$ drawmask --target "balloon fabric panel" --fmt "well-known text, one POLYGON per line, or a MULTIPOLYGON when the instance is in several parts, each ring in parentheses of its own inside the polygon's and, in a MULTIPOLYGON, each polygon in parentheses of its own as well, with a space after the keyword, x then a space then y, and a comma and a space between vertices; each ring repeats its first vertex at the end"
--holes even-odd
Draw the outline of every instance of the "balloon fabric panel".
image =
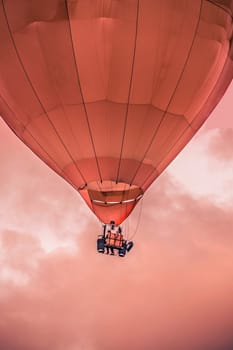
POLYGON ((177 155, 202 125, 221 98, 233 78, 233 26, 232 22, 233 0, 210 1, 204 0, 157 0, 71 0, 35 0, 31 2, 24 0, 4 0, 0 6, 0 44, 1 48, 0 67, 0 110, 1 116, 18 137, 49 166, 74 187, 99 219, 106 223, 112 220, 119 224, 126 219, 151 184, 177 155))

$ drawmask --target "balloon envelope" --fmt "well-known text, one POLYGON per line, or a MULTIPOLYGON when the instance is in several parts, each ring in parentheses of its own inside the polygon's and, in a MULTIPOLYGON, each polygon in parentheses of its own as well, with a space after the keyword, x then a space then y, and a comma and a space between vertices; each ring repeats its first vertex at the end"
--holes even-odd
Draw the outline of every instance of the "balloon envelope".
POLYGON ((106 223, 112 220, 119 224, 128 216, 149 186, 168 165, 197 131, 209 115, 224 93, 233 76, 232 0, 209 1, 205 0, 121 0, 3 0, 0 6, 0 95, 0 114, 7 124, 24 143, 45 162, 76 189, 99 219, 106 223))

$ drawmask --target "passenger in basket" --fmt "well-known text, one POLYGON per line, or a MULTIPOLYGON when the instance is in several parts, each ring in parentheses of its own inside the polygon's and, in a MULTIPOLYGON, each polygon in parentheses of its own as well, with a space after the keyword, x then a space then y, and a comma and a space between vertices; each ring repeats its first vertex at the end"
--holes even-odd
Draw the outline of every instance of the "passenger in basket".
POLYGON ((107 254, 109 254, 109 249, 110 247, 111 255, 115 255, 114 252, 114 250, 112 246, 110 246, 110 241, 111 231, 109 230, 108 229, 105 241, 106 253, 107 254))
POLYGON ((121 247, 122 247, 123 241, 123 236, 121 227, 119 225, 116 235, 116 246, 121 247))

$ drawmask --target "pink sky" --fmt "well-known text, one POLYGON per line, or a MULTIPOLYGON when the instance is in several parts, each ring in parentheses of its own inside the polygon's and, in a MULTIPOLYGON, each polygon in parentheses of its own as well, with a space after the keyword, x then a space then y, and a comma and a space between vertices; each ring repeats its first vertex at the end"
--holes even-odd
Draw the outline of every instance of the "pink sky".
MULTIPOLYGON (((0 350, 131 350, 231 350, 233 346, 233 194, 233 83, 221 102, 197 135, 148 191, 143 200, 142 215, 138 232, 134 239, 135 247, 125 259, 96 254, 96 237, 101 228, 98 222, 73 189, 51 171, 18 140, 1 121, 0 126, 1 187, 0 206, 0 311, 0 350)), ((139 204, 125 227, 134 233, 140 209, 139 204)))

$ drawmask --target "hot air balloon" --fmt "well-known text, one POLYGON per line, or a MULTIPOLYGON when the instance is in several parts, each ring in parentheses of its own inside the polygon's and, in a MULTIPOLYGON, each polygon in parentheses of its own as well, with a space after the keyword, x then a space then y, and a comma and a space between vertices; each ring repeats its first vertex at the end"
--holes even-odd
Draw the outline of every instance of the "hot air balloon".
POLYGON ((142 197, 146 190, 183 148, 199 129, 223 95, 233 76, 233 26, 232 22, 233 0, 48 0, 2 0, 0 6, 0 115, 17 136, 42 160, 76 189, 96 216, 104 223, 115 222, 117 226, 124 221, 142 197))

